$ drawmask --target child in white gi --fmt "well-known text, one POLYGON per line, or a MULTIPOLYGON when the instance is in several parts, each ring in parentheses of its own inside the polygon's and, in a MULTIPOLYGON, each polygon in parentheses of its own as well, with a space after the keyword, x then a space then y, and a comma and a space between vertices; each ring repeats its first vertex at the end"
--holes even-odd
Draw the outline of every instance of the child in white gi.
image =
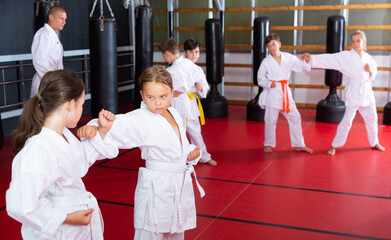
POLYGON ((110 129, 115 116, 109 112, 102 110, 99 114, 100 127, 98 131, 99 135, 85 142, 81 142, 67 129, 76 127, 82 113, 84 101, 84 85, 75 73, 61 70, 46 73, 42 79, 38 93, 25 104, 16 133, 13 151, 17 153, 12 164, 12 179, 9 188, 6 193, 6 208, 9 215, 13 218, 22 223, 22 233, 23 239, 103 239, 103 222, 97 202, 94 196, 86 190, 82 180, 91 165, 98 159, 109 157, 115 157, 118 153, 118 148, 106 146, 102 140, 106 133, 110 129))
MULTIPOLYGON (((128 149, 136 147, 140 147, 146 166, 139 169, 139 173, 135 196, 134 216, 135 240, 143 240, 166 239, 177 240, 184 239, 184 231, 196 227, 196 217, 195 202, 191 174, 194 170, 193 166, 198 162, 201 153, 199 147, 189 144, 179 113, 170 106, 173 93, 173 88, 170 74, 163 67, 155 66, 145 70, 139 79, 143 102, 141 108, 122 115, 118 115, 111 129, 107 134, 104 141, 123 149, 128 149)), ((95 126, 85 126, 77 131, 80 137, 89 137, 95 134, 96 119, 88 123, 95 126)), ((202 197, 205 193, 195 178, 202 197)))
POLYGON ((351 35, 352 49, 349 51, 342 51, 338 53, 330 54, 311 55, 307 53, 301 57, 307 61, 310 61, 311 66, 315 68, 323 68, 337 70, 344 74, 348 79, 346 85, 346 107, 344 115, 338 126, 336 134, 330 148, 327 152, 330 155, 334 155, 337 147, 342 147, 345 143, 354 118, 358 109, 365 122, 369 144, 375 149, 382 151, 386 149, 379 144, 378 136, 378 122, 375 99, 372 89, 372 81, 374 81, 377 73, 377 65, 373 58, 366 52, 366 34, 362 31, 356 31, 351 35))
POLYGON ((298 151, 313 152, 313 150, 305 146, 301 124, 301 117, 294 102, 288 83, 291 71, 299 72, 303 70, 310 70, 310 66, 303 61, 301 61, 295 56, 288 53, 280 52, 281 43, 280 38, 277 34, 272 33, 265 38, 265 44, 270 54, 262 62, 257 74, 258 84, 264 88, 259 98, 259 104, 265 111, 264 122, 265 120, 265 129, 264 152, 272 152, 272 147, 276 147, 276 127, 279 113, 281 112, 288 122, 289 126, 291 145, 298 151))
POLYGON ((184 125, 192 143, 200 147, 202 151, 202 154, 200 162, 209 164, 214 166, 218 163, 211 158, 211 154, 208 153, 201 132, 201 126, 199 120, 199 116, 202 124, 204 124, 204 118, 201 103, 194 91, 202 97, 205 97, 209 89, 209 86, 204 73, 200 67, 196 65, 190 60, 179 55, 179 48, 175 40, 171 38, 167 38, 160 44, 159 48, 165 60, 168 64, 172 64, 167 70, 172 75, 174 90, 174 96, 172 100, 172 105, 179 113, 183 119, 184 125))

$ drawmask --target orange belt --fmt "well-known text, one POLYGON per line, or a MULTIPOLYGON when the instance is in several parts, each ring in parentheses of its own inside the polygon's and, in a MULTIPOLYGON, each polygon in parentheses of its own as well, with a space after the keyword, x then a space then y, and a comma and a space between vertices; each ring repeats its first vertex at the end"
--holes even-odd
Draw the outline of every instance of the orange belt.
POLYGON ((290 112, 289 105, 289 101, 288 92, 287 88, 288 80, 281 80, 279 81, 273 80, 270 81, 277 83, 281 83, 282 90, 283 96, 283 103, 282 110, 283 114, 284 112, 288 113, 290 112))

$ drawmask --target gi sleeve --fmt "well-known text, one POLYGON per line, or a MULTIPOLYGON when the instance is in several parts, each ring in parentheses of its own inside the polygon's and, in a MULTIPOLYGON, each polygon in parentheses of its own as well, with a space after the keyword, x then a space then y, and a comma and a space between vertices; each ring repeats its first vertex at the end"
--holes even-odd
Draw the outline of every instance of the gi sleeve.
POLYGON ((342 72, 344 65, 345 67, 344 55, 343 57, 343 52, 338 52, 340 53, 328 54, 311 55, 311 59, 310 63, 313 68, 320 68, 336 70, 342 72))
POLYGON ((291 55, 290 58, 291 66, 291 70, 296 72, 300 72, 304 70, 309 71, 311 71, 311 64, 306 62, 305 60, 301 60, 296 57, 297 56, 291 55))
POLYGON ((258 85, 264 88, 270 88, 270 87, 272 83, 268 78, 267 75, 267 69, 266 64, 267 66, 266 57, 262 62, 258 70, 257 78, 258 82, 258 85))
POLYGON ((203 98, 206 98, 207 94, 209 90, 209 85, 206 78, 205 74, 202 68, 197 66, 196 78, 198 83, 200 83, 202 86, 202 91, 197 91, 198 95, 203 98))
MULTIPOLYGON (((142 125, 143 119, 140 115, 140 111, 133 111, 126 114, 122 114, 116 115, 116 119, 114 122, 112 127, 106 135, 103 141, 104 143, 117 148, 124 149, 129 149, 137 147, 142 146, 143 141, 144 137, 144 133, 142 125)), ((98 126, 98 119, 93 119, 86 125, 93 125, 98 126)), ((95 147, 99 147, 94 141, 93 144, 95 147)))
MULTIPOLYGON (((53 239, 55 233, 59 227, 66 219, 67 213, 60 208, 53 205, 51 201, 46 196, 48 189, 55 185, 56 179, 51 177, 46 169, 42 169, 42 171, 32 170, 34 171, 22 171, 15 176, 13 171, 13 178, 9 188, 6 193, 6 207, 8 215, 16 220, 33 228, 39 232, 39 237, 43 239, 53 239)), ((29 158, 28 161, 41 162, 50 162, 49 160, 44 161, 45 158, 49 158, 52 162, 55 158, 55 156, 51 155, 44 149, 24 154, 24 156, 29 158)), ((56 169, 52 169, 52 171, 56 171, 56 169)))
POLYGON ((368 79, 370 81, 374 81, 376 77, 377 73, 377 64, 373 58, 368 54, 368 59, 369 57, 368 64, 370 68, 370 72, 371 70, 372 74, 368 79))

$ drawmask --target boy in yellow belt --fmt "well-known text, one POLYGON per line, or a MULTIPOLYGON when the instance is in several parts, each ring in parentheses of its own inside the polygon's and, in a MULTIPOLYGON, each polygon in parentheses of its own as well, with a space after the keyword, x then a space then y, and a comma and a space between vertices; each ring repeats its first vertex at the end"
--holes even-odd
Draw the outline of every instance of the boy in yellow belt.
POLYGON ((166 69, 171 75, 173 81, 174 95, 171 101, 172 106, 177 110, 183 119, 186 129, 192 144, 200 147, 202 151, 200 162, 207 163, 214 166, 218 164, 215 160, 211 159, 211 155, 207 151, 206 146, 203 140, 201 132, 201 126, 198 118, 201 117, 201 123, 204 123, 204 118, 201 103, 197 104, 198 98, 194 93, 196 92, 200 97, 206 97, 209 87, 204 73, 197 68, 200 68, 190 60, 185 58, 179 54, 179 48, 175 40, 171 38, 167 38, 160 44, 159 48, 166 62, 172 65, 166 69))

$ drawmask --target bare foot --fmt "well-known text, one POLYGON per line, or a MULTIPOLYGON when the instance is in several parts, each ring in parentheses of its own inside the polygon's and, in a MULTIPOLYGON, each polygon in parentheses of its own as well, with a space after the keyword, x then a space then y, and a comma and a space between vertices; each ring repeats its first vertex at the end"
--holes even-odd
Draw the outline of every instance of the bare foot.
POLYGON ((380 151, 385 151, 385 147, 384 147, 379 144, 377 144, 372 148, 380 151))
POLYGON ((211 159, 207 162, 205 162, 213 166, 216 166, 217 164, 217 162, 215 160, 211 159))
POLYGON ((327 154, 333 156, 335 154, 336 150, 336 148, 332 147, 327 151, 327 154))
POLYGON ((266 152, 270 152, 268 153, 272 152, 271 146, 264 146, 263 151, 266 152))
POLYGON ((296 151, 301 151, 311 153, 313 153, 313 150, 309 148, 304 146, 305 147, 296 147, 296 151))

